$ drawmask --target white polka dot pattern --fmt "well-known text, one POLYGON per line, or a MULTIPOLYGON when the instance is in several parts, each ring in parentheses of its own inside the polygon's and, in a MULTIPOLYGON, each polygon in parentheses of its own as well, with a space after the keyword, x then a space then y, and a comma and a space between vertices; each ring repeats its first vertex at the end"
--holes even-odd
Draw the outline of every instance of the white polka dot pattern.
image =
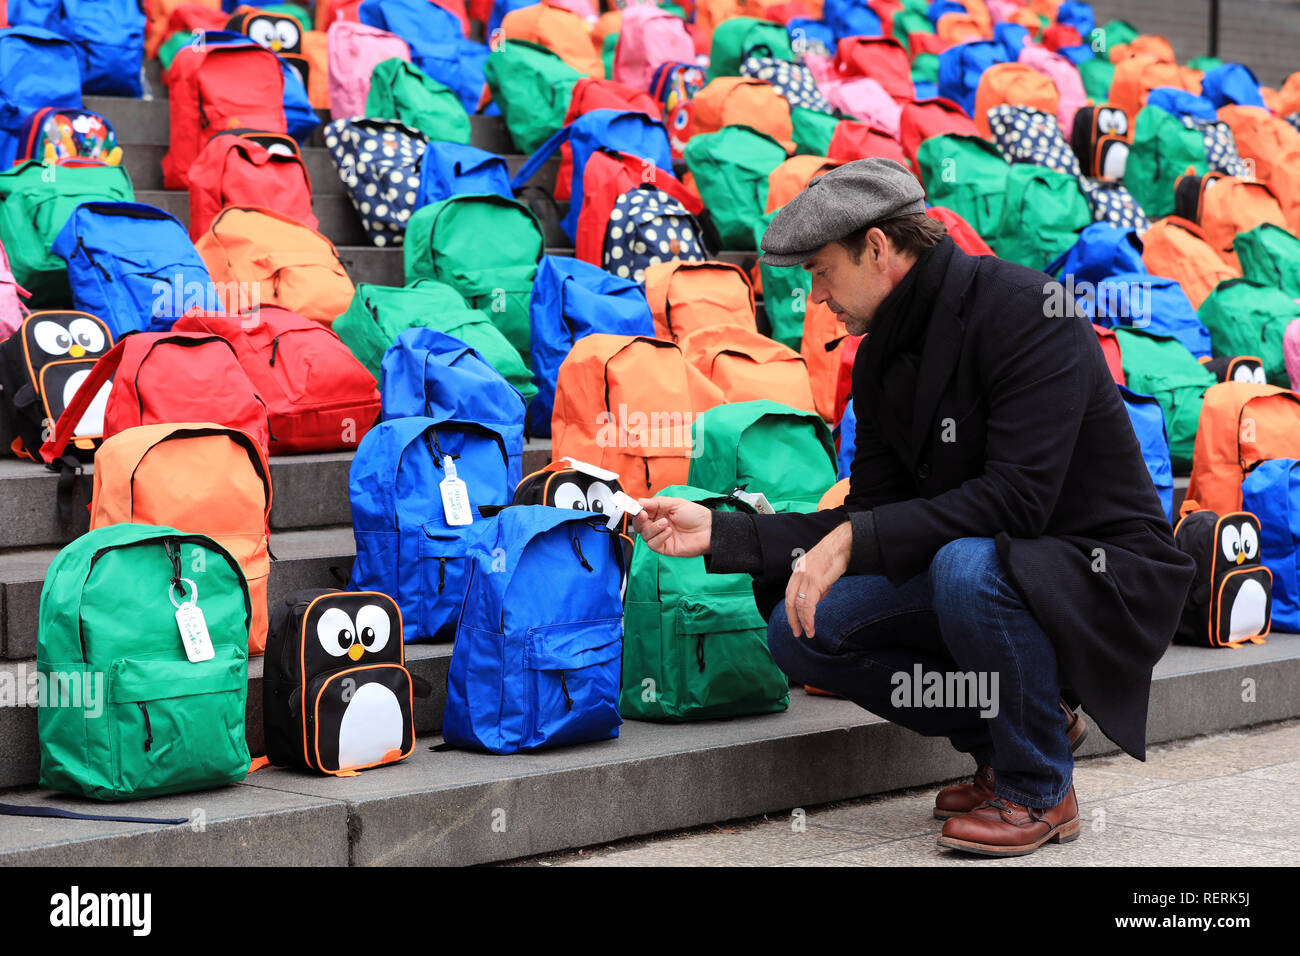
POLYGON ((1004 104, 989 109, 988 118, 998 148, 1009 161, 1031 163, 1062 172, 1077 178, 1083 174, 1078 159, 1062 133, 1055 116, 1035 109, 1004 104))
POLYGON ((822 93, 811 72, 806 66, 779 59, 750 57, 741 66, 742 76, 757 78, 769 84, 794 107, 800 107, 824 113, 833 113, 834 109, 822 93))
POLYGON ((401 246, 407 222, 415 208, 420 181, 420 163, 427 141, 421 133, 393 121, 352 118, 335 120, 324 128, 325 142, 345 187, 372 242, 378 247, 401 246))
POLYGON ((607 231, 602 264, 605 269, 620 277, 642 283, 645 269, 649 266, 673 260, 704 261, 707 257, 703 248, 696 238, 699 227, 693 216, 676 199, 653 187, 631 189, 617 198, 610 216, 611 224, 607 231))
POLYGON ((1103 221, 1126 227, 1134 228, 1140 233, 1149 228, 1149 222, 1140 206, 1127 188, 1120 183, 1083 177, 1079 179, 1080 188, 1090 205, 1094 221, 1103 221))

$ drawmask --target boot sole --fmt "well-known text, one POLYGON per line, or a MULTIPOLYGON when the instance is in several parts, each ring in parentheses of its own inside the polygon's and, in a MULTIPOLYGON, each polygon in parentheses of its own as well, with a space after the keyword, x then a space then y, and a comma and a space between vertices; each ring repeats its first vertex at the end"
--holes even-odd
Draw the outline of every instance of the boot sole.
POLYGON ((1081 822, 1077 816, 1071 820, 1058 825, 1034 843, 1015 846, 1003 846, 970 842, 942 836, 938 839, 938 845, 948 848, 978 855, 992 857, 1010 857, 1026 855, 1033 852, 1048 842, 1065 843, 1071 842, 1077 838, 1081 829, 1081 822))

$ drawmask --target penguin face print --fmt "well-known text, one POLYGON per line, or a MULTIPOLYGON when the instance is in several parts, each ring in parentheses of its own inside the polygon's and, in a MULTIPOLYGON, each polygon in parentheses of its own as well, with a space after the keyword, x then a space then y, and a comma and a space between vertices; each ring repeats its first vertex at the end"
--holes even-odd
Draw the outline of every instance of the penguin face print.
POLYGON ((1249 521, 1225 519, 1220 523, 1219 534, 1219 546, 1222 554, 1229 564, 1238 565, 1257 561, 1259 554, 1259 534, 1257 525, 1249 521))
POLYGON ((35 372, 50 362, 74 359, 95 359, 106 353, 112 345, 111 337, 103 323, 89 314, 77 312, 38 312, 29 317, 26 323, 26 332, 29 361, 35 372))
POLYGON ((1129 130, 1129 123, 1127 113, 1122 109, 1111 107, 1098 107, 1096 111, 1096 121, 1099 134, 1127 137, 1129 130))
POLYGON ((1230 373, 1230 380, 1234 382, 1241 382, 1253 384, 1267 384, 1266 373, 1262 363, 1254 359, 1241 359, 1234 364, 1230 373))
POLYGON ((402 660, 402 628, 400 612, 389 596, 372 592, 340 592, 322 596, 314 601, 304 616, 303 651, 303 673, 309 678, 323 672, 402 660))
POLYGON ((259 15, 247 19, 244 32, 255 42, 277 53, 298 53, 301 47, 301 29, 295 18, 270 15, 259 15))
POLYGON ((1119 139, 1106 139, 1099 145, 1097 160, 1097 177, 1106 180, 1121 181, 1125 173, 1130 150, 1129 143, 1119 139))
POLYGON ((615 491, 606 483, 577 473, 556 484, 553 493, 553 506, 557 507, 603 514, 607 513, 615 491))
POLYGON ((1259 639, 1268 632, 1271 619, 1271 596, 1272 572, 1261 563, 1261 537, 1258 519, 1247 511, 1222 515, 1215 529, 1215 565, 1212 600, 1210 611, 1211 643, 1228 644, 1259 639))

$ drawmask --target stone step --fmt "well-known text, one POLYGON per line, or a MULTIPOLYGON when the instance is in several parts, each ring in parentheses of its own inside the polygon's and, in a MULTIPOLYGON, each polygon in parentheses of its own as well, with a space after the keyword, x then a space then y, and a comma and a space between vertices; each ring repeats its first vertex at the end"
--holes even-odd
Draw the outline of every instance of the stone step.
MULTIPOLYGON (((678 725, 625 722, 617 739, 530 754, 492 756, 453 750, 434 750, 440 739, 426 736, 406 762, 348 778, 325 778, 273 767, 258 771, 241 784, 212 791, 141 801, 115 808, 127 814, 189 818, 193 825, 172 827, 104 822, 0 817, 0 864, 105 865, 155 864, 224 865, 350 863, 356 865, 467 865, 511 859, 767 813, 777 813, 947 780, 970 772, 969 762, 941 739, 919 737, 842 700, 811 697, 792 689, 790 710, 780 714, 678 725)), ((1156 743, 1291 718, 1300 713, 1300 636, 1274 634, 1267 644, 1234 651, 1173 647, 1155 669, 1147 740, 1156 743), (1253 682, 1250 696, 1241 691, 1246 679, 1253 682)), ((113 807, 26 787, 6 795, 5 801, 105 813, 113 807)), ((1083 746, 1082 756, 1113 752, 1115 748, 1096 731, 1083 746)))
MULTIPOLYGON (((88 529, 89 516, 85 508, 91 486, 93 467, 88 465, 75 499, 74 520, 69 526, 60 523, 57 507, 58 475, 31 461, 6 458, 0 460, 0 527, 4 527, 3 550, 41 548, 64 545, 88 529)), ((346 485, 352 452, 273 456, 270 460, 273 495, 271 525, 273 532, 348 525, 352 522, 346 485)), ((550 439, 532 439, 524 445, 523 466, 525 473, 545 466, 550 460, 550 439)))

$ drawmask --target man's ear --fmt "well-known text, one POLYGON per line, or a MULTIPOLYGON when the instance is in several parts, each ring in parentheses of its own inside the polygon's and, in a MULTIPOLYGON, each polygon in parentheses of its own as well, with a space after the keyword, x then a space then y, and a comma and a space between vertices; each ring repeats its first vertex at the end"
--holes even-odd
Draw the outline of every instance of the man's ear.
POLYGON ((874 227, 868 230, 866 237, 866 250, 875 266, 879 268, 888 267, 890 248, 888 239, 881 229, 874 227))

